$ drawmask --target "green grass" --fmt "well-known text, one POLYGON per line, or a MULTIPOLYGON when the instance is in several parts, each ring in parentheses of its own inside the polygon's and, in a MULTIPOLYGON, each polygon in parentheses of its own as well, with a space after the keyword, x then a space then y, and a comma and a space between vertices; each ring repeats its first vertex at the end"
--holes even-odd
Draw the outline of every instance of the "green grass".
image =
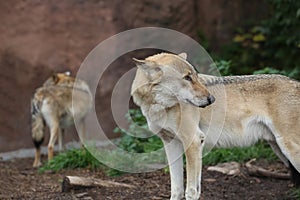
POLYGON ((300 189, 298 188, 293 188, 289 191, 289 195, 291 199, 295 199, 300 200, 300 189))
POLYGON ((270 147, 266 142, 260 141, 255 145, 248 147, 242 147, 244 148, 237 147, 225 149, 223 148, 218 149, 214 149, 206 155, 203 159, 203 164, 206 165, 214 165, 218 163, 233 161, 240 162, 244 162, 253 158, 260 159, 265 159, 269 161, 277 160, 278 159, 271 148, 270 147))
MULTIPOLYGON (((39 168, 39 172, 42 173, 48 171, 58 172, 59 171, 65 169, 66 169, 89 168, 93 170, 101 168, 102 171, 109 176, 115 176, 120 175, 125 173, 108 167, 99 162, 87 149, 72 149, 57 155, 51 160, 47 162, 42 166, 39 168)), ((106 161, 110 159, 114 159, 114 158, 111 154, 107 154, 106 158, 106 161)))
POLYGON ((65 152, 61 153, 56 156, 51 160, 43 165, 43 166, 39 168, 39 172, 52 171, 56 172, 61 170, 64 169, 87 168, 95 169, 101 166, 100 162, 91 155, 87 150, 83 149, 73 149, 65 152))
MULTIPOLYGON (((276 155, 273 152, 269 145, 264 142, 260 142, 255 145, 250 147, 240 148, 236 147, 227 149, 214 149, 203 157, 203 165, 214 165, 218 163, 227 162, 231 161, 244 162, 253 158, 261 159, 265 159, 269 161, 278 159, 276 155)), ((56 172, 63 169, 87 168, 96 169, 100 167, 109 175, 115 175, 122 174, 120 171, 108 168, 103 165, 92 155, 87 150, 83 149, 73 149, 57 155, 50 162, 44 163, 46 164, 39 169, 40 172, 48 171, 52 171, 56 172)), ((123 164, 128 166, 128 159, 119 159, 120 153, 115 152, 111 152, 106 154, 101 155, 101 159, 102 159, 106 162, 116 162, 116 160, 127 160, 123 164)), ((131 164, 136 165, 136 163, 144 162, 141 160, 137 160, 131 164)), ((157 143, 155 140, 155 147, 157 148, 157 143)), ((164 157, 164 155, 158 155, 156 155, 160 157, 164 157)), ((163 161, 157 158, 159 163, 163 161)), ((122 163, 119 163, 121 168, 122 168, 122 163)), ((148 147, 147 148, 147 152, 149 152, 148 147)))

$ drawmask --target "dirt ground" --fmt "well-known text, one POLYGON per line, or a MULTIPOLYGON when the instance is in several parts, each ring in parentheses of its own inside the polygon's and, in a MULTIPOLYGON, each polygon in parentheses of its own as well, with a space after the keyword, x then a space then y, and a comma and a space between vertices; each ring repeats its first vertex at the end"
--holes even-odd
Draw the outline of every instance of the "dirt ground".
MULTIPOLYGON (((151 172, 153 173, 127 174, 116 177, 108 177, 100 170, 94 171, 87 169, 65 170, 55 173, 51 172, 41 173, 31 167, 33 159, 27 158, 25 159, 17 159, 10 161, 0 161, 0 199, 58 199, 63 200, 84 199, 89 200, 93 199, 102 200, 147 200, 151 199, 156 200, 169 199, 170 195, 170 187, 169 174, 161 171, 151 172), (100 178, 106 180, 111 180, 136 186, 136 189, 126 189, 117 187, 109 188, 102 187, 81 189, 66 193, 61 192, 62 179, 67 175, 89 177, 100 178)), ((290 200, 295 199, 290 196, 292 185, 289 180, 284 180, 265 178, 250 177, 247 173, 244 166, 240 175, 236 176, 228 176, 215 172, 208 172, 205 167, 203 171, 202 191, 201 200, 264 200, 268 199, 277 200, 290 200)), ((274 162, 265 167, 273 167, 285 169, 282 163, 274 162)))

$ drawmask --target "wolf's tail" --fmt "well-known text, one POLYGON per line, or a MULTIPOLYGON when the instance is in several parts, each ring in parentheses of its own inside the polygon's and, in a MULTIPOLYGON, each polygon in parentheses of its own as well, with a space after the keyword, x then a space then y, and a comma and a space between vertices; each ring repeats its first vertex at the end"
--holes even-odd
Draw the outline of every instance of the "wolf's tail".
POLYGON ((34 99, 32 99, 31 102, 31 111, 32 119, 31 124, 32 138, 36 149, 39 149, 44 139, 44 132, 45 122, 43 118, 42 114, 40 110, 40 102, 34 99))

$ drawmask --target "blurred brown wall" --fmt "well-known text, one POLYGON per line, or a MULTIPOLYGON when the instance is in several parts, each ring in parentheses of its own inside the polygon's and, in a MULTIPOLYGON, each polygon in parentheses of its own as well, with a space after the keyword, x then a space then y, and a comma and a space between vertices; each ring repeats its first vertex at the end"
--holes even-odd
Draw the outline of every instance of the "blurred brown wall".
MULTIPOLYGON (((98 43, 119 32, 136 27, 155 26, 170 28, 186 34, 198 40, 197 31, 201 30, 209 41, 214 50, 220 50, 220 46, 230 40, 236 28, 250 18, 259 20, 265 13, 265 6, 261 6, 261 1, 225 0, 178 0, 170 1, 148 0, 66 0, 62 1, 52 0, 0 0, 0 71, 0 152, 22 148, 33 147, 30 135, 30 99, 34 91, 52 72, 69 70, 75 73, 86 56, 98 43)), ((102 123, 106 132, 111 133, 114 127, 114 122, 110 113, 110 100, 106 98, 95 107, 105 121, 102 123)), ((107 73, 106 82, 115 82, 118 77, 133 66, 124 58, 121 67, 114 67, 113 73, 107 73)), ((97 92, 98 99, 110 96, 114 84, 107 84, 97 92)))

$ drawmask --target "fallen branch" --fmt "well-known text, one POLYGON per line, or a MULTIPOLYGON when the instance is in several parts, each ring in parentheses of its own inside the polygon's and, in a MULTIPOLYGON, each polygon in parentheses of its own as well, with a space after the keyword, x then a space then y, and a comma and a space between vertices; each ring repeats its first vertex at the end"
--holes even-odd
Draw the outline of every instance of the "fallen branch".
POLYGON ((87 178, 75 176, 67 176, 63 179, 62 186, 62 192, 68 192, 72 190, 80 189, 88 187, 120 187, 131 188, 135 188, 135 186, 127 184, 115 182, 114 181, 104 180, 92 178, 87 178))
POLYGON ((236 175, 240 174, 240 164, 236 162, 227 162, 225 163, 220 163, 214 166, 210 166, 206 169, 209 171, 215 171, 228 175, 236 176, 236 175))
POLYGON ((245 165, 247 169, 249 175, 263 177, 269 177, 279 179, 290 179, 290 174, 288 173, 283 173, 273 172, 260 167, 256 166, 252 164, 256 159, 251 159, 253 160, 248 161, 245 165))

